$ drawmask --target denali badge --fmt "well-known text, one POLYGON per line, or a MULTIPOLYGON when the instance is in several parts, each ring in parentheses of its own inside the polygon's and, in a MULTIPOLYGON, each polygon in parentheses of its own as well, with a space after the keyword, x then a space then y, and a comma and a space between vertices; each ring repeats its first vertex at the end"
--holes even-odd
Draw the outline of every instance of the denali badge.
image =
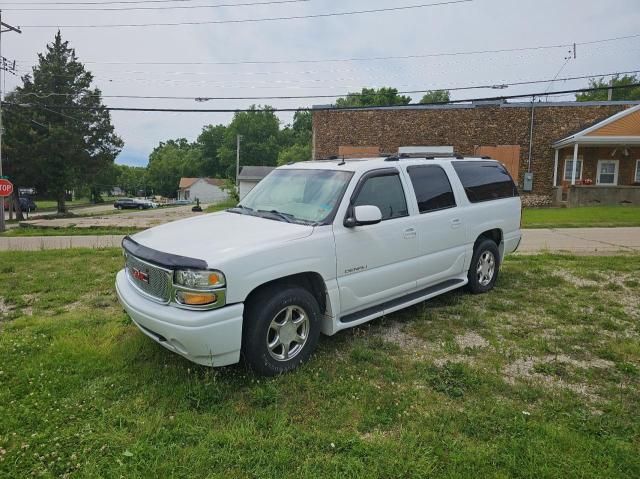
POLYGON ((148 273, 142 271, 136 268, 131 268, 131 270, 133 277, 140 281, 144 282, 148 284, 149 282, 149 277, 148 273))

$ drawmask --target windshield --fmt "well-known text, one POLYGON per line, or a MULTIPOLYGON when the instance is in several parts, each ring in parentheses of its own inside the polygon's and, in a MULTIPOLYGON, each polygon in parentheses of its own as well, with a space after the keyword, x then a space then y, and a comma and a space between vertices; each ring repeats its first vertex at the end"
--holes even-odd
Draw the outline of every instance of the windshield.
POLYGON ((264 214, 270 218, 277 214, 277 219, 315 223, 321 223, 327 220, 340 200, 353 173, 344 171, 301 169, 278 169, 271 173, 261 181, 248 193, 239 206, 246 211, 251 211, 255 214, 264 214))

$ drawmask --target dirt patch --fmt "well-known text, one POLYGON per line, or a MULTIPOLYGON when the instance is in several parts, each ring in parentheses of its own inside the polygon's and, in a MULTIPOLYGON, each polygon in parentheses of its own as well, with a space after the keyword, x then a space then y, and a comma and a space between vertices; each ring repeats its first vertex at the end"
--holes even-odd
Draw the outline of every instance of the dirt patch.
POLYGON ((519 359, 503 368, 503 377, 506 382, 510 384, 515 384, 517 380, 531 380, 538 381, 543 384, 550 387, 570 390, 579 394, 595 402, 600 399, 594 392, 593 388, 583 383, 572 383, 560 378, 536 371, 537 366, 555 363, 567 365, 583 369, 607 369, 613 367, 614 363, 610 361, 598 358, 587 360, 577 360, 565 355, 550 355, 538 358, 530 357, 519 359))
POLYGON ((9 303, 2 297, 0 297, 0 317, 4 317, 8 316, 9 313, 15 309, 15 306, 9 303))
POLYGON ((478 348, 484 348, 489 345, 488 341, 478 334, 472 331, 463 335, 459 335, 455 337, 455 341, 458 346, 463 350, 467 348, 473 349, 478 348))
POLYGON ((566 270, 561 269, 553 272, 553 276, 558 277, 573 285, 577 287, 583 287, 587 286, 596 287, 602 283, 592 280, 581 278, 577 276, 566 270))
POLYGON ((425 341, 411 334, 404 331, 405 325, 402 323, 394 321, 388 324, 384 325, 381 334, 385 340, 397 345, 403 350, 417 355, 421 355, 428 352, 433 352, 439 348, 433 343, 425 341))

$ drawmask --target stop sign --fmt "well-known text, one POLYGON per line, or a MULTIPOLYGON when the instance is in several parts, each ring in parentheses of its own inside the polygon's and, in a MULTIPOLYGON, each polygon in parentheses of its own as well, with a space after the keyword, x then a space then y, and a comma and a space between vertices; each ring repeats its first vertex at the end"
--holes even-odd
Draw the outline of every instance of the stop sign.
POLYGON ((13 191, 13 185, 9 180, 5 179, 0 179, 0 197, 7 197, 11 195, 13 191))

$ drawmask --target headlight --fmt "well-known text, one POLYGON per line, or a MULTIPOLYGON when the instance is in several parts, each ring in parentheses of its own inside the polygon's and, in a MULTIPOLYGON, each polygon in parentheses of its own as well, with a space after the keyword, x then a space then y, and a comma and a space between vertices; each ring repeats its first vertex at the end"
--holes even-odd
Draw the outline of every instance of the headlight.
POLYGON ((174 274, 174 284, 190 288, 204 290, 209 290, 223 287, 226 283, 225 278, 222 272, 211 270, 176 270, 174 274))

